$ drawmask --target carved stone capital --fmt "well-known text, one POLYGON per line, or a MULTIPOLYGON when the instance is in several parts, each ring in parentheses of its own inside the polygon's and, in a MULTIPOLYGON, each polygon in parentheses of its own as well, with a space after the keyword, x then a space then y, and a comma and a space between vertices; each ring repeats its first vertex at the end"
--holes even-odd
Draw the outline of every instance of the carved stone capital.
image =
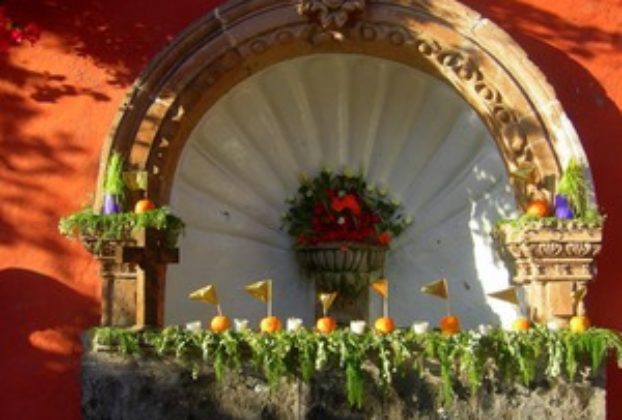
POLYGON ((356 16, 365 10, 366 0, 300 0, 297 6, 297 10, 300 15, 304 15, 313 20, 317 20, 323 28, 329 30, 339 30, 356 16))
POLYGON ((565 320, 583 311, 583 298, 576 300, 573 296, 595 277, 595 259, 601 250, 602 228, 572 221, 573 222, 560 222, 553 226, 548 226, 535 222, 519 227, 508 225, 501 226, 494 234, 511 269, 513 283, 525 287, 528 307, 532 319, 544 323, 554 319, 565 320))

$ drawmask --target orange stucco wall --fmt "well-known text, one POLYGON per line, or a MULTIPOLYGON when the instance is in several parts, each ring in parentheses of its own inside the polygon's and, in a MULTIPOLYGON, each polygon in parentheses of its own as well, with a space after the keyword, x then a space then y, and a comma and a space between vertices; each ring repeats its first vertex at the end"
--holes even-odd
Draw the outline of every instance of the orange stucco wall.
MULTIPOLYGON (((57 219, 87 203, 94 186, 102 143, 126 91, 152 56, 164 47, 169 39, 190 22, 213 7, 220 0, 10 0, 5 3, 15 19, 37 21, 45 32, 37 46, 16 48, 0 58, 0 298, 0 419, 79 419, 79 332, 98 322, 99 288, 96 265, 78 243, 69 242, 56 233, 57 219)), ((616 258, 622 245, 622 173, 619 162, 622 152, 622 13, 620 0, 467 0, 463 1, 493 20, 513 35, 550 80, 579 133, 592 166, 600 206, 608 216, 604 249, 599 261, 599 275, 588 296, 590 315, 595 323, 622 330, 622 290, 616 258)), ((611 418, 622 417, 622 372, 610 367, 608 408, 611 418)))

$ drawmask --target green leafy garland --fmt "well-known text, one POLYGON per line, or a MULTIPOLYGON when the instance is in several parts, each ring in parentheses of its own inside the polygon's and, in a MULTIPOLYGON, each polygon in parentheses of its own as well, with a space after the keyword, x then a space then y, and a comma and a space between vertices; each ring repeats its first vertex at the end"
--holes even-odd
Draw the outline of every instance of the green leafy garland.
POLYGON ((457 386, 465 386, 473 396, 486 381, 495 380, 511 386, 517 381, 530 387, 542 376, 549 380, 562 377, 573 382, 579 372, 596 374, 611 351, 617 355, 618 363, 622 362, 622 336, 608 329, 592 328, 583 333, 573 333, 567 330, 553 331, 538 327, 522 332, 511 332, 495 329, 484 335, 470 330, 449 337, 437 332, 416 335, 413 331, 399 330, 387 335, 370 332, 358 336, 345 329, 329 334, 319 334, 306 330, 265 334, 250 331, 241 333, 231 332, 216 334, 206 331, 193 332, 177 327, 137 332, 117 328, 103 327, 94 329, 92 339, 95 349, 104 346, 125 355, 145 355, 154 354, 159 357, 174 357, 182 364, 189 367, 196 378, 203 366, 211 366, 219 380, 229 371, 238 372, 246 361, 264 375, 273 390, 282 380, 294 377, 310 382, 315 372, 338 368, 344 372, 347 398, 352 407, 361 408, 363 404, 365 377, 368 363, 375 365, 384 386, 389 386, 394 375, 414 371, 424 378, 426 372, 440 372, 441 382, 438 390, 441 404, 450 405, 455 398, 457 386))
POLYGON ((99 245, 106 240, 128 240, 132 232, 142 228, 152 228, 167 232, 167 243, 172 247, 176 246, 178 239, 184 228, 184 224, 182 220, 172 214, 168 208, 164 207, 139 214, 130 212, 105 215, 96 213, 91 209, 86 209, 60 219, 59 224, 59 232, 68 237, 81 237, 96 238, 99 245))

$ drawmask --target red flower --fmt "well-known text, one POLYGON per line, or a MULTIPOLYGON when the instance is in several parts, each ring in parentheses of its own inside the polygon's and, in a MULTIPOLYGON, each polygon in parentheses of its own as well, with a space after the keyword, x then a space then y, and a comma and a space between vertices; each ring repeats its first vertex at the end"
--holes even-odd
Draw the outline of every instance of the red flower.
POLYGON ((331 200, 331 207, 334 211, 339 212, 348 209, 353 215, 358 216, 361 214, 361 207, 356 197, 352 194, 348 194, 343 197, 333 197, 331 200))
POLYGON ((385 231, 385 232, 380 233, 377 238, 379 244, 384 245, 389 245, 392 239, 389 233, 385 231))
POLYGON ((307 241, 305 236, 303 235, 305 234, 300 234, 296 239, 296 243, 300 245, 304 245, 306 242, 307 241))

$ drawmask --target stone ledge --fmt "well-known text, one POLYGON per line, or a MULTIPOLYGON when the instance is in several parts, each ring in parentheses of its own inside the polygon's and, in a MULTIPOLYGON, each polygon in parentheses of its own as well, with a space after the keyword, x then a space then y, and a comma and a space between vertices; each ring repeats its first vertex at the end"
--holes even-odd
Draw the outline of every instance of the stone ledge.
POLYGON ((117 354, 86 352, 82 361, 82 410, 85 419, 150 419, 342 419, 432 419, 440 418, 463 419, 601 419, 605 418, 605 382, 602 374, 593 380, 571 383, 539 380, 534 388, 518 386, 511 388, 491 383, 485 384, 475 398, 459 397, 450 408, 440 409, 436 391, 428 384, 441 381, 439 377, 418 378, 414 372, 403 377, 395 376, 393 385, 383 392, 377 373, 370 368, 365 383, 365 399, 361 410, 351 408, 346 400, 341 372, 335 370, 318 373, 309 385, 296 380, 284 381, 278 389, 271 392, 265 381, 246 366, 241 374, 230 374, 218 383, 212 369, 204 368, 194 380, 191 371, 174 361, 143 357, 125 357, 117 354))

